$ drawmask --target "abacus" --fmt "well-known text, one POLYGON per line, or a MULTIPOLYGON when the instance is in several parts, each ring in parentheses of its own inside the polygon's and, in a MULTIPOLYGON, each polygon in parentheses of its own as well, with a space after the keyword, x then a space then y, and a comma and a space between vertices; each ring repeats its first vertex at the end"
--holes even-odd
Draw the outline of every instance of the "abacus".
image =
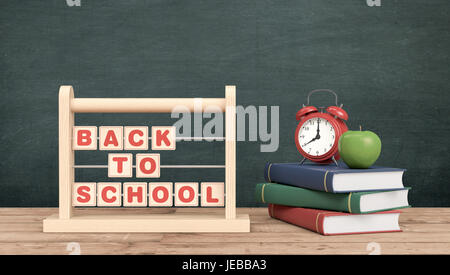
MULTIPOLYGON (((250 222, 248 214, 236 214, 236 86, 225 86, 225 98, 74 98, 73 86, 61 86, 59 92, 59 212, 43 220, 43 232, 250 232, 250 222), (209 107, 218 108, 225 113, 225 165, 160 165, 159 154, 136 154, 136 165, 132 165, 133 161, 133 154, 113 153, 108 155, 108 165, 84 165, 75 165, 74 160, 74 150, 97 150, 97 131, 84 126, 74 126, 74 117, 76 113, 169 113, 180 104, 191 112, 202 112, 209 107), (129 172, 136 167, 136 177, 147 178, 159 178, 159 168, 225 168, 225 183, 215 182, 201 183, 202 189, 202 207, 220 206, 224 207, 224 213, 195 211, 200 209, 193 208, 192 212, 179 212, 159 214, 132 214, 120 212, 113 214, 91 214, 88 207, 80 214, 72 210, 76 206, 115 206, 116 201, 111 194, 118 190, 117 200, 122 200, 121 188, 114 189, 116 183, 121 186, 122 182, 100 183, 74 183, 75 168, 108 168, 108 177, 117 177, 130 177, 129 172), (210 201, 205 201, 204 196, 212 196, 210 192, 203 192, 203 187, 219 190, 210 201), (84 141, 95 140, 95 149, 92 142, 73 142, 78 138, 85 138, 84 141), (98 200, 92 204, 94 197, 98 200)), ((142 142, 136 142, 135 137, 139 137, 145 132, 145 128, 135 126, 127 128, 112 127, 100 128, 98 140, 109 140, 108 133, 120 136, 119 140, 126 140, 123 135, 128 133, 129 141, 126 145, 113 142, 99 142, 101 150, 133 150, 132 146, 137 146, 135 150, 141 149, 142 142), (139 135, 130 135, 133 130, 139 135)), ((147 189, 156 187, 162 190, 172 190, 172 183, 156 182, 154 186, 147 182, 127 183, 130 196, 123 195, 124 199, 123 207, 130 206, 153 206, 147 199, 147 189), (133 196, 137 194, 136 190, 145 190, 145 195, 136 201, 133 196), (131 199, 126 204, 125 197, 131 199)), ((152 140, 152 150, 175 150, 176 139, 173 127, 152 127, 152 136, 147 138, 152 140), (154 137, 155 132, 159 138, 154 137)), ((181 200, 174 207, 198 205, 187 198, 182 198, 186 190, 194 192, 192 197, 198 197, 198 184, 195 190, 195 183, 174 183, 181 200)), ((161 197, 153 201, 154 205, 165 206, 161 197)), ((148 198, 152 195, 149 191, 148 198)))

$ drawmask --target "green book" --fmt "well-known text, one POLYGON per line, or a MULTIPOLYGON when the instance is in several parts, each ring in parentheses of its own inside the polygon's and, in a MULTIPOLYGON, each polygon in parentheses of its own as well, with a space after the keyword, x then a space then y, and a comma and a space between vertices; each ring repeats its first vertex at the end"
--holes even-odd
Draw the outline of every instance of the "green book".
POLYGON ((363 192, 343 193, 330 193, 275 183, 261 183, 256 185, 255 194, 257 202, 268 203, 289 206, 321 209, 359 214, 378 212, 409 207, 408 198, 408 192, 410 188, 406 188, 398 190, 390 191, 363 192))

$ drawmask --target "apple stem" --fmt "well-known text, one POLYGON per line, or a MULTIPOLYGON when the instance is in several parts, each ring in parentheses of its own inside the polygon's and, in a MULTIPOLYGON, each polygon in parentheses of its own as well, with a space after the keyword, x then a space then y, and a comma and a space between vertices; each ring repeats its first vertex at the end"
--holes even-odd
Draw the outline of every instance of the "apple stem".
POLYGON ((360 126, 360 131, 362 131, 362 126, 360 124, 359 128, 360 126))

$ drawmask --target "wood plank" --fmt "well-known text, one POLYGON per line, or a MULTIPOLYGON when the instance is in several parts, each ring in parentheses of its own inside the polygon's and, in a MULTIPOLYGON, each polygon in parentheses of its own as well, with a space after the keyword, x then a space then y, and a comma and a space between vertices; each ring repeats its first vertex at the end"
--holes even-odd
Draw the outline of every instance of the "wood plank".
POLYGON ((410 231, 391 233, 363 234, 351 235, 327 236, 323 236, 314 232, 303 229, 282 236, 273 233, 261 232, 255 232, 248 234, 239 233, 231 234, 226 233, 220 234, 213 233, 205 234, 200 233, 190 234, 164 234, 161 243, 195 243, 199 242, 210 243, 214 243, 219 239, 223 242, 251 242, 260 243, 258 242, 276 243, 280 242, 287 243, 293 242, 310 243, 318 243, 325 242, 329 243, 350 242, 364 242, 366 243, 370 241, 392 243, 441 243, 446 242, 450 244, 450 231, 442 232, 437 232, 433 234, 426 234, 422 231, 410 231))
MULTIPOLYGON (((85 255, 92 254, 199 254, 224 254, 228 255, 245 254, 345 254, 368 254, 372 251, 368 247, 369 242, 365 243, 354 243, 350 242, 332 243, 325 242, 314 245, 310 243, 249 243, 245 242, 227 243, 218 242, 214 243, 186 243, 164 244, 153 242, 110 242, 106 243, 102 242, 80 242, 80 253, 85 255)), ((68 242, 54 242, 50 243, 42 242, 17 242, 15 243, 0 243, 0 254, 70 254, 67 250, 68 242)), ((450 254, 450 246, 446 243, 400 243, 378 243, 380 247, 380 254, 450 254)))
POLYGON ((208 243, 216 243, 218 239, 224 242, 245 242, 258 243, 262 242, 273 243, 283 242, 284 243, 296 242, 309 243, 316 243, 327 242, 331 243, 342 242, 370 242, 368 241, 391 243, 450 243, 450 231, 436 232, 432 234, 423 234, 429 232, 415 231, 399 233, 367 234, 340 236, 324 236, 305 230, 301 230, 297 232, 292 232, 282 237, 276 234, 264 232, 242 233, 188 233, 184 234, 174 233, 67 233, 18 232, 4 232, 0 234, 0 243, 29 242, 34 242, 38 240, 42 242, 95 242, 101 239, 104 242, 149 242, 151 241, 165 243, 195 243, 199 242, 208 243))
POLYGON ((5 216, 6 216, 27 215, 25 214, 34 215, 49 215, 53 214, 58 213, 58 208, 55 207, 51 208, 29 208, 25 207, 21 208, 15 208, 4 207, 0 208, 0 217, 5 216))
MULTIPOLYGON (((279 221, 274 222, 276 223, 268 224, 251 224, 251 233, 268 233, 272 234, 277 233, 295 233, 322 236, 310 231, 290 224, 279 221)), ((409 225, 401 225, 401 227, 404 232, 394 233, 384 233, 381 235, 388 234, 394 234, 394 236, 399 236, 404 234, 407 232, 416 232, 424 234, 433 234, 450 232, 450 226, 447 224, 435 224, 431 226, 426 224, 413 224, 409 225)), ((42 232, 42 223, 16 223, 12 224, 5 224, 0 227, 0 232, 42 232)), ((381 234, 365 234, 359 236, 365 236, 368 238, 371 236, 377 236, 381 234)), ((335 237, 337 236, 328 236, 325 238, 335 237)), ((357 235, 349 235, 348 238, 357 235)), ((51 233, 43 233, 47 235, 51 233)), ((445 240, 444 238, 439 241, 445 240)), ((50 234, 56 234, 55 232, 50 234)))
POLYGON ((450 224, 450 214, 434 214, 432 215, 427 213, 427 214, 404 214, 402 213, 399 218, 399 223, 402 224, 414 224, 418 223, 431 224, 441 224, 445 223, 450 224))
MULTIPOLYGON (((404 232, 334 236, 323 236, 307 230, 269 217, 266 208, 238 208, 236 213, 251 213, 251 233, 42 233, 42 220, 49 215, 58 213, 58 208, 0 208, 0 254, 68 254, 67 245, 72 242, 78 242, 81 246, 81 254, 368 254, 367 243, 376 242, 381 246, 381 254, 450 254, 450 211, 446 208, 417 208, 405 209, 400 217, 400 225, 404 232)), ((136 215, 155 214, 182 215, 186 216, 198 214, 207 215, 224 215, 224 209, 172 208, 124 209, 103 209, 95 208, 93 209, 74 209, 74 215, 94 214, 115 216, 125 214, 136 215)))
MULTIPOLYGON (((197 212, 214 214, 219 213, 224 213, 224 208, 106 208, 75 208, 72 213, 76 214, 93 213, 93 214, 116 213, 120 211, 120 213, 134 213, 138 214, 161 213, 199 213, 197 212)), ((31 214, 32 215, 50 215, 58 212, 58 208, 0 208, 0 218, 3 216, 11 216, 31 214)), ((402 216, 418 215, 425 216, 446 216, 450 215, 450 208, 407 208, 402 210, 402 216)), ((242 214, 249 214, 252 216, 268 216, 267 207, 261 207, 259 208, 237 208, 237 213, 242 214)))
MULTIPOLYGON (((74 209, 74 215, 83 215, 90 214, 94 215, 99 214, 128 214, 132 215, 153 214, 186 213, 198 213, 196 208, 150 208, 146 209, 118 208, 114 209, 108 208, 83 208, 83 209, 74 209)), ((5 211, 9 208, 0 208, 0 224, 6 223, 25 222, 34 222, 39 221, 48 216, 57 212, 57 208, 10 208, 10 211, 5 211), (31 213, 37 213, 34 215, 31 213)), ((446 223, 450 223, 450 213, 443 213, 439 211, 430 212, 423 208, 415 208, 408 212, 400 214, 400 224, 428 223, 433 224, 446 223)), ((251 220, 252 224, 261 223, 279 222, 279 221, 270 217, 263 208, 249 208, 249 212, 252 216, 251 220), (262 215, 258 214, 262 211, 262 215)), ((199 213, 203 214, 219 214, 223 213, 224 209, 209 209, 205 208, 199 213)), ((244 213, 243 209, 238 209, 238 213, 244 213)))
POLYGON ((43 227, 42 222, 38 222, 40 223, 6 223, 1 225, 0 228, 0 232, 41 232, 43 231, 43 227))
POLYGON ((19 232, 2 232, 0 235, 0 243, 36 242, 37 241, 50 243, 51 242, 97 242, 100 240, 105 243, 114 242, 159 242, 163 239, 163 234, 157 233, 55 233, 33 232, 19 232))

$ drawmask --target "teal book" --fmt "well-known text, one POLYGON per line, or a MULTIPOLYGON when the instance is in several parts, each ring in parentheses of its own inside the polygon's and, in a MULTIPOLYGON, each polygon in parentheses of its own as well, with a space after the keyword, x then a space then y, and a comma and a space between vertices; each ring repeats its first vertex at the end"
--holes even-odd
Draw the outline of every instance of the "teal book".
POLYGON ((408 198, 408 192, 411 188, 404 188, 400 190, 385 191, 367 192, 337 193, 330 193, 275 183, 261 183, 256 185, 255 194, 257 202, 297 207, 321 209, 359 214, 371 213, 391 210, 409 207, 408 198))

